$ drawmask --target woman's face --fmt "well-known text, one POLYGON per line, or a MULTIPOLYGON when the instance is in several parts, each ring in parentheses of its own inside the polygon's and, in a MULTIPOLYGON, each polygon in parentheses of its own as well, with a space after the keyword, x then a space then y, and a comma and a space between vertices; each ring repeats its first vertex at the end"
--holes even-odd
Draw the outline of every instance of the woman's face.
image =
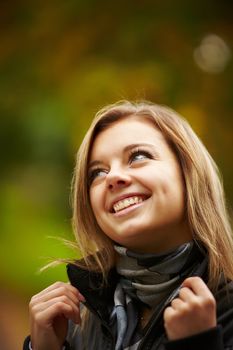
POLYGON ((132 116, 116 122, 97 135, 92 147, 88 171, 90 187, 90 200, 93 212, 100 227, 105 234, 114 241, 130 249, 141 252, 162 252, 173 248, 180 244, 191 240, 191 235, 184 211, 184 186, 179 164, 174 154, 160 131, 149 121, 143 117, 132 116))

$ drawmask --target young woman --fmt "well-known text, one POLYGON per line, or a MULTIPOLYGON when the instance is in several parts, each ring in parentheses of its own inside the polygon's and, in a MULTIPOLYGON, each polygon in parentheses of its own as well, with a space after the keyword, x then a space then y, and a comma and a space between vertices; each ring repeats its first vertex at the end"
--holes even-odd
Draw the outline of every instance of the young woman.
POLYGON ((98 113, 85 137, 78 153, 73 185, 73 221, 76 238, 83 256, 82 260, 69 263, 67 269, 70 283, 57 282, 33 297, 30 303, 31 336, 25 340, 24 349, 43 350, 59 350, 63 349, 82 350, 128 349, 189 350, 195 349, 229 350, 233 348, 233 243, 224 201, 224 196, 216 165, 188 123, 171 109, 150 103, 132 103, 123 101, 105 108, 98 113))

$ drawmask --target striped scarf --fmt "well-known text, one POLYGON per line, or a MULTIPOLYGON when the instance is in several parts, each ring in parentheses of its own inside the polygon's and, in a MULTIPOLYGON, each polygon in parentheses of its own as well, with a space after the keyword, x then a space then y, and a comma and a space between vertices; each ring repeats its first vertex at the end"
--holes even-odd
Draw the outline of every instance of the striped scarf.
POLYGON ((117 337, 115 350, 136 349, 140 339, 135 340, 135 331, 138 325, 139 317, 138 306, 140 305, 153 309, 168 297, 173 291, 179 287, 182 282, 191 272, 197 265, 201 258, 203 260, 203 255, 197 245, 194 241, 190 241, 173 250, 167 252, 163 254, 142 254, 133 252, 124 247, 117 245, 113 246, 118 255, 118 259, 116 268, 120 278, 115 290, 114 297, 114 306, 111 318, 115 323, 117 331, 117 337))

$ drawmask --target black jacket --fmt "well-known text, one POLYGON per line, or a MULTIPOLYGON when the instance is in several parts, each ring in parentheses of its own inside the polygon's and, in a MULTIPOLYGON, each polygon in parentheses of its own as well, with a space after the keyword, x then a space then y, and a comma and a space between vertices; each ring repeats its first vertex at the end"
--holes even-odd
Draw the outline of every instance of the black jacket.
MULTIPOLYGON (((103 288, 101 274, 90 272, 70 263, 67 267, 67 271, 71 284, 79 289, 79 290, 85 297, 86 301, 85 305, 91 312, 84 332, 70 322, 65 349, 76 350, 114 350, 115 339, 109 326, 109 311, 113 305, 113 295, 118 278, 117 273, 113 269, 109 275, 108 284, 103 288)), ((163 312, 165 308, 177 294, 177 290, 172 293, 169 297, 154 313, 147 327, 139 348, 145 350, 195 350, 233 350, 233 282, 226 283, 220 283, 218 290, 215 294, 217 305, 217 327, 192 336, 174 341, 168 341, 163 324, 163 312)), ((200 276, 206 282, 207 270, 207 260, 205 259, 202 263, 191 275, 200 276)), ((25 341, 24 346, 24 350, 28 350, 29 336, 25 341)))

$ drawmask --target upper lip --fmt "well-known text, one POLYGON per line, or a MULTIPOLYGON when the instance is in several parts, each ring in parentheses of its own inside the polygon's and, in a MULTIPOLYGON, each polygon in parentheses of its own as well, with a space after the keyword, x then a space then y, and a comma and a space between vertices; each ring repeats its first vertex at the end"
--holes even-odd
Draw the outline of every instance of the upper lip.
POLYGON ((133 193, 128 193, 120 196, 116 198, 110 203, 109 207, 109 211, 112 212, 113 212, 113 206, 118 202, 127 198, 136 197, 141 197, 145 199, 146 199, 150 196, 148 194, 135 192, 133 193))

